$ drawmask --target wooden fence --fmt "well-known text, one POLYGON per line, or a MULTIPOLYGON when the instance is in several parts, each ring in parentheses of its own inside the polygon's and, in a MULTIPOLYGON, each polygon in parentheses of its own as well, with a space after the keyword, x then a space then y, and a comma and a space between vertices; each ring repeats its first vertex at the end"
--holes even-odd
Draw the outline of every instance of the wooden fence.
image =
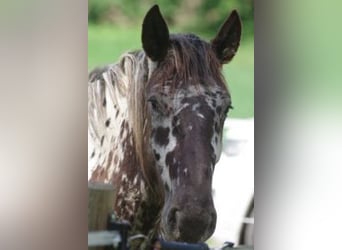
MULTIPOLYGON (((108 215, 113 212, 113 202, 115 198, 115 191, 112 185, 108 184, 96 183, 88 183, 88 232, 103 232, 107 230, 108 215)), ((104 250, 104 247, 89 247, 89 244, 94 246, 93 240, 88 238, 88 250, 104 250)))
MULTIPOLYGON (((116 196, 112 185, 108 184, 96 183, 88 183, 88 250, 104 250, 108 249, 108 242, 114 243, 116 238, 119 243, 120 237, 119 233, 115 232, 107 231, 108 216, 113 213, 113 202, 116 196)), ((253 247, 241 246, 232 248, 230 247, 225 247, 224 250, 253 250, 253 247)))

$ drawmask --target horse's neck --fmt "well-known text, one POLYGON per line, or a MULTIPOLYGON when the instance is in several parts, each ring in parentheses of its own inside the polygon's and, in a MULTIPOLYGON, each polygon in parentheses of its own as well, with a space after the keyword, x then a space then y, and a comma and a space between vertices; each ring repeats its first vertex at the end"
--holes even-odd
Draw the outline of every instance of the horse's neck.
POLYGON ((141 169, 142 165, 135 152, 135 148, 132 130, 129 122, 128 105, 128 100, 122 90, 123 89, 114 84, 109 69, 100 75, 97 80, 89 84, 89 101, 88 99, 89 117, 88 148, 90 157, 88 163, 91 170, 90 175, 90 180, 108 183, 112 183, 116 191, 115 211, 120 218, 130 221, 133 225, 134 231, 146 234, 155 225, 160 206, 158 199, 154 192, 150 192, 141 169))

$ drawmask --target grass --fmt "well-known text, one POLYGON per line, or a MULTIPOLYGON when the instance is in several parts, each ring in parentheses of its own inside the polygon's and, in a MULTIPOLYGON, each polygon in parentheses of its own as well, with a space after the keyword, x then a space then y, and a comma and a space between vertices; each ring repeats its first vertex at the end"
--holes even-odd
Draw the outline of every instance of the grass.
MULTIPOLYGON (((248 40, 243 40, 237 54, 231 63, 224 66, 223 71, 227 81, 232 97, 233 105, 234 109, 229 112, 229 117, 239 118, 254 117, 254 43, 252 39, 246 39, 248 40)), ((109 26, 103 25, 101 26, 89 25, 88 30, 88 70, 93 69, 94 67, 116 62, 122 53, 141 48, 140 29, 134 28, 109 26)))

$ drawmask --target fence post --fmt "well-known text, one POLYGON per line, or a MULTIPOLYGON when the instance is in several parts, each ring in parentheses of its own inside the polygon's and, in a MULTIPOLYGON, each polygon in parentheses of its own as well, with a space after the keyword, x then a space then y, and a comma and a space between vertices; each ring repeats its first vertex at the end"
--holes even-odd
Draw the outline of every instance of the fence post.
MULTIPOLYGON (((111 184, 106 184, 93 182, 88 184, 88 232, 94 231, 107 230, 107 220, 108 216, 113 210, 113 206, 115 198, 115 190, 111 184)), ((88 247, 88 250, 103 250, 105 247, 88 247)))

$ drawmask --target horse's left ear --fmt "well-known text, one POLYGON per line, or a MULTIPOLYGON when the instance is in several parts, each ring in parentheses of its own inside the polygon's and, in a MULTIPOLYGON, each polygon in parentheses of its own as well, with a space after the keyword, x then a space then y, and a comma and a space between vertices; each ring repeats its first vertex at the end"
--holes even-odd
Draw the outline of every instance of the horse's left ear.
POLYGON ((159 61, 163 60, 167 53, 169 45, 169 31, 167 25, 160 12, 158 5, 154 5, 147 13, 144 19, 142 27, 142 42, 143 48, 148 57, 153 61, 159 61))
POLYGON ((232 60, 232 59, 236 53, 240 43, 241 33, 241 28, 242 24, 238 12, 235 10, 233 10, 229 17, 226 20, 221 27, 215 38, 211 41, 211 45, 216 54, 218 58, 222 64, 227 63, 232 60))

